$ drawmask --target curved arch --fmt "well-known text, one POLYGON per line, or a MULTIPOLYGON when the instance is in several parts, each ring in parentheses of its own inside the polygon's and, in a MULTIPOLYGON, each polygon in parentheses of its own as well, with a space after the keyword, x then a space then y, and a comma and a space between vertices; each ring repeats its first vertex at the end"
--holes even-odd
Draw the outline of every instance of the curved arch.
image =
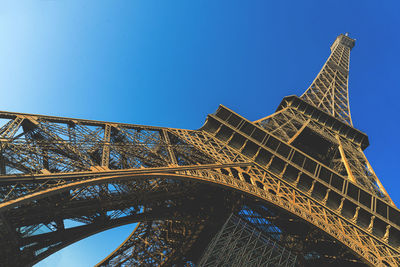
MULTIPOLYGON (((142 195, 144 197, 138 200, 144 203, 140 204, 152 209, 145 212, 141 210, 136 214, 102 222, 95 221, 91 224, 80 226, 59 231, 30 236, 26 237, 24 244, 31 246, 41 253, 34 257, 25 255, 19 258, 19 262, 29 261, 29 265, 35 263, 68 245, 78 241, 93 234, 122 225, 140 221, 141 222, 159 220, 175 220, 199 222, 205 223, 203 217, 210 212, 207 210, 200 210, 194 209, 183 218, 180 212, 182 210, 188 211, 188 207, 192 208, 198 199, 188 199, 186 195, 191 192, 188 189, 187 182, 184 182, 181 187, 177 187, 177 183, 172 183, 171 187, 160 187, 161 190, 152 191, 150 187, 145 189, 149 192, 140 191, 135 194, 128 194, 127 198, 135 198, 142 195), (43 252, 41 248, 49 249, 43 252), (171 207, 171 201, 175 202, 171 207), (46 244, 50 246, 47 248, 45 246, 46 244), (41 243, 44 239, 45 243, 41 243), (168 192, 166 195, 164 191, 168 192)), ((59 207, 58 212, 63 213, 64 208, 67 212, 70 208, 67 206, 59 205, 55 204, 59 207)), ((41 212, 46 214, 51 213, 51 209, 42 209, 41 212)), ((199 202, 211 204, 206 199, 200 198, 199 202)), ((209 188, 203 186, 202 194, 206 193, 203 188, 209 188)), ((57 190, 60 194, 66 190, 57 190)), ((65 204, 70 204, 72 201, 66 201, 65 204)), ((110 203, 110 198, 104 201, 110 203)), ((72 218, 70 213, 66 218, 72 218)), ((100 207, 105 203, 99 203, 100 207)), ((198 184, 195 189, 198 190, 198 184)), ((80 215, 79 213, 72 217, 80 215)), ((193 183, 188 185, 194 185, 193 183)))
POLYGON ((123 248, 123 247, 131 238, 139 228, 139 227, 142 222, 138 222, 134 229, 133 230, 123 242, 107 256, 105 258, 95 265, 95 267, 97 267, 103 264, 107 261, 112 257, 112 255, 116 254, 118 251, 119 250, 123 248))
MULTIPOLYGON (((131 175, 108 176, 82 181, 80 181, 48 189, 38 194, 33 194, 14 201, 10 206, 14 207, 24 203, 53 195, 68 190, 78 187, 105 183, 116 180, 119 181, 137 179, 167 179, 190 180, 204 182, 229 188, 250 195, 268 202, 288 211, 293 214, 312 224, 336 239, 353 251, 363 259, 373 265, 383 264, 384 260, 394 266, 398 264, 398 251, 394 249, 390 251, 386 249, 382 252, 379 240, 364 231, 358 226, 346 219, 342 215, 314 200, 298 190, 293 186, 287 185, 275 179, 268 180, 264 178, 264 190, 243 180, 235 178, 229 175, 225 175, 217 170, 186 170, 178 173, 154 173, 131 175), (393 256, 388 258, 388 254, 393 256)), ((247 168, 246 172, 255 177, 259 171, 255 166, 247 168)), ((262 172, 265 176, 267 172, 262 172)))
MULTIPOLYGON (((122 220, 116 220, 110 223, 112 224, 100 225, 98 227, 94 227, 91 225, 85 225, 72 228, 68 229, 73 231, 67 235, 70 235, 68 240, 59 245, 52 247, 35 259, 31 264, 35 264, 54 253, 72 244, 82 240, 93 235, 118 227, 125 225, 136 223, 141 223, 149 221, 170 219, 173 210, 169 210, 169 208, 165 208, 165 213, 161 214, 157 213, 143 214, 138 214, 134 216, 130 216, 129 218, 124 217, 122 220), (84 231, 78 231, 82 229, 84 231)), ((134 232, 137 227, 136 226, 132 233, 134 232)), ((132 235, 130 233, 129 237, 132 235)))
POLYGON ((129 224, 136 223, 142 220, 138 219, 133 219, 133 220, 120 223, 114 224, 111 226, 109 226, 101 228, 97 228, 87 232, 84 234, 72 238, 66 242, 65 242, 58 246, 53 247, 45 252, 43 253, 32 262, 32 266, 33 265, 39 262, 45 258, 62 249, 70 245, 80 241, 86 238, 101 232, 105 231, 121 226, 129 224))

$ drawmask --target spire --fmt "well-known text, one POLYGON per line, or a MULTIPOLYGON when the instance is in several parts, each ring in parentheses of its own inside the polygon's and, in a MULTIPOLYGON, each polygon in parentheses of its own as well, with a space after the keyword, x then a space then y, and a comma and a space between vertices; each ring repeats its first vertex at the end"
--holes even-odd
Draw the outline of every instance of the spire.
POLYGON ((315 79, 307 90, 303 94, 301 98, 313 105, 330 114, 342 121, 352 125, 349 103, 348 90, 348 80, 349 66, 350 50, 355 46, 355 40, 349 37, 347 33, 345 35, 341 34, 337 37, 331 47, 331 54, 315 79))

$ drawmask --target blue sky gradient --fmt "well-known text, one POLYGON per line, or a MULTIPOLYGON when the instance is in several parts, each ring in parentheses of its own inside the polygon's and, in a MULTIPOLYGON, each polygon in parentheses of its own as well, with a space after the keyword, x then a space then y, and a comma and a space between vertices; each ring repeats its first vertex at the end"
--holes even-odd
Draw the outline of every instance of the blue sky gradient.
MULTIPOLYGON (((354 126, 369 135, 371 145, 366 151, 366 155, 395 203, 400 204, 398 168, 400 146, 398 141, 400 84, 399 77, 400 18, 398 1, 265 1, 261 0, 245 1, 234 0, 172 1, 125 1, 34 0, 28 1, 1 1, 0 6, 0 81, 1 87, 0 110, 42 114, 110 121, 193 129, 201 127, 208 113, 213 113, 221 103, 252 121, 273 113, 283 97, 292 94, 301 95, 317 74, 330 53, 329 47, 338 34, 347 32, 357 41, 351 55, 350 72, 350 104, 354 126)), ((64 249, 41 262, 36 266, 91 266, 111 252, 134 228, 130 225, 93 236, 64 249)))

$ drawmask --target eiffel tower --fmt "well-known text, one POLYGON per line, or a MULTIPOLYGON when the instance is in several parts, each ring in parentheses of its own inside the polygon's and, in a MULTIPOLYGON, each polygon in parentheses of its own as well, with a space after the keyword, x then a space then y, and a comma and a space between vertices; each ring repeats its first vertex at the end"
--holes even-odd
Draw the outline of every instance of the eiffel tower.
POLYGON ((59 250, 90 235, 123 225, 136 223, 136 227, 127 239, 97 266, 363 266, 400 266, 400 211, 394 204, 363 153, 369 144, 367 135, 353 127, 348 100, 348 77, 350 52, 356 41, 341 33, 331 46, 331 54, 314 81, 301 97, 293 96, 284 97, 274 114, 256 121, 250 121, 222 105, 209 116, 199 131, 8 112, 1 112, 0 147, 0 266, 30 266, 59 250))

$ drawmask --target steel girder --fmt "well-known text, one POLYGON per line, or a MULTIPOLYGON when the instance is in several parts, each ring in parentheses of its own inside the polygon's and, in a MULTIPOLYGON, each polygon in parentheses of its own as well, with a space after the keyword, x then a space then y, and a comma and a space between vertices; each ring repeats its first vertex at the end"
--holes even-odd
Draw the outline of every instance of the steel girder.
MULTIPOLYGON (((52 140, 38 142, 33 136, 45 136, 36 128, 26 128, 28 132, 15 139, 8 139, 4 146, 5 151, 15 142, 21 150, 37 151, 34 155, 20 153, 19 157, 30 155, 31 159, 20 160, 18 164, 30 170, 39 169, 36 173, 24 174, 16 171, 17 163, 5 165, 16 174, 2 175, 3 201, 0 207, 4 224, 2 236, 10 242, 3 243, 4 247, 15 248, 13 257, 21 257, 21 248, 27 252, 27 259, 31 257, 31 263, 72 242, 35 244, 29 249, 22 240, 26 237, 34 236, 45 227, 47 231, 54 232, 63 231, 62 222, 67 218, 57 217, 56 213, 31 218, 32 225, 19 227, 13 224, 20 218, 28 222, 35 207, 47 202, 62 201, 66 202, 82 198, 88 203, 90 199, 103 199, 105 204, 114 195, 126 194, 141 195, 141 186, 152 187, 143 181, 175 181, 194 180, 222 186, 257 197, 285 209, 326 232, 347 246, 367 261, 374 263, 391 260, 397 261, 395 249, 376 238, 319 201, 314 200, 308 192, 294 186, 295 180, 291 183, 281 174, 259 165, 255 160, 244 155, 217 136, 217 132, 211 134, 205 130, 193 131, 174 129, 163 129, 156 134, 146 132, 145 126, 142 133, 137 129, 138 144, 127 144, 134 148, 139 147, 140 151, 122 150, 123 144, 110 144, 110 153, 116 153, 110 159, 108 169, 99 165, 66 172, 55 172, 55 167, 51 168, 52 172, 45 170, 44 163, 49 166, 60 166, 64 168, 69 165, 58 163, 70 160, 72 168, 79 166, 78 156, 67 155, 59 146, 64 146, 67 141, 52 140), (149 167, 125 169, 118 166, 139 161, 138 157, 145 162, 152 162, 160 167, 149 167), (174 144, 167 146, 160 132, 167 133, 174 144), (59 157, 48 157, 49 151, 63 151, 59 157), (186 158, 201 161, 200 165, 183 165, 192 163, 186 158), (176 166, 169 160, 172 156, 176 157, 176 166), (143 144, 143 135, 152 142, 143 144), (11 210, 16 212, 16 218, 8 214, 11 210), (21 136, 30 136, 22 141, 21 136), (32 164, 43 164, 33 168, 32 164), (143 157, 141 153, 146 153, 148 157, 143 157), (33 130, 35 134, 27 134, 33 130)), ((116 210, 112 203, 101 205, 102 210, 87 208, 87 214, 73 214, 68 218, 85 224, 91 224, 105 218, 116 218, 128 216, 147 204, 136 206, 122 198, 116 210)), ((87 145, 80 153, 86 153, 85 158, 95 161, 95 151, 102 147, 101 143, 87 145)), ((74 151, 76 142, 78 147, 83 146, 83 142, 68 141, 69 151, 74 151)), ((12 161, 9 152, 5 154, 8 162, 12 161)), ((49 123, 43 118, 37 118, 41 122, 49 123)), ((43 238, 43 240, 57 240, 57 238, 43 238)), ((83 137, 73 134, 75 140, 83 137)), ((116 140, 125 140, 121 137, 112 137, 116 140)), ((103 226, 93 232, 107 228, 103 226)), ((55 210, 44 208, 45 211, 55 210)), ((85 211, 84 205, 80 211, 85 211)), ((91 134, 92 139, 96 136, 91 134)))
POLYGON ((368 144, 367 136, 351 126, 347 87, 349 54, 354 44, 351 38, 340 35, 332 46, 332 54, 314 82, 301 98, 285 97, 276 113, 253 123, 222 106, 208 118, 203 128, 197 131, 7 112, 0 112, 2 123, 0 130, 0 255, 2 265, 30 265, 65 246, 92 234, 124 224, 140 222, 139 226, 126 241, 100 264, 105 265, 173 265, 192 264, 200 259, 202 252, 232 212, 239 214, 260 231, 296 253, 303 264, 364 263, 374 266, 399 266, 400 226, 400 211, 396 208, 362 152, 368 144), (250 210, 244 215, 243 206, 250 210))

